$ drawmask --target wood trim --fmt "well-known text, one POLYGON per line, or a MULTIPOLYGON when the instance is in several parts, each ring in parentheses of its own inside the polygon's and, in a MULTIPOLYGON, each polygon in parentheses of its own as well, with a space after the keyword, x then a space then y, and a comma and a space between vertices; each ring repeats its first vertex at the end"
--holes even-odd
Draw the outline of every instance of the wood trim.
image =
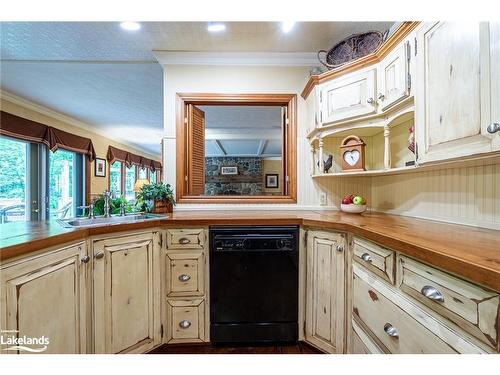
POLYGON ((345 64, 338 68, 330 70, 319 75, 312 75, 309 79, 301 94, 304 99, 308 99, 307 98, 316 85, 330 80, 336 78, 345 74, 379 62, 391 52, 393 48, 408 36, 421 22, 416 21, 412 22, 403 22, 399 27, 377 50, 370 54, 345 64))
POLYGON ((229 94, 207 93, 177 93, 176 98, 176 155, 181 156, 176 158, 176 203, 204 204, 233 203, 261 204, 266 203, 296 203, 297 189, 296 185, 297 129, 297 94, 229 94), (190 196, 188 186, 188 159, 187 155, 188 143, 185 120, 187 114, 186 110, 187 104, 200 105, 245 105, 274 106, 281 105, 286 107, 288 122, 285 140, 286 144, 283 174, 284 185, 283 189, 284 195, 278 196, 190 196))
POLYGON ((91 175, 91 162, 87 159, 89 158, 85 158, 85 203, 83 204, 88 205, 91 201, 91 180, 92 176, 91 175))

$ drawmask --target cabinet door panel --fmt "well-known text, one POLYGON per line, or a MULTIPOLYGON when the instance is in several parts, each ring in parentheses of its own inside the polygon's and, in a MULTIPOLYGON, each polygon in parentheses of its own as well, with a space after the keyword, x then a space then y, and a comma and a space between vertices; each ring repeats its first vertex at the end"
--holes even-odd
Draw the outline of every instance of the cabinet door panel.
POLYGON ((344 316, 343 312, 344 304, 344 266, 343 253, 337 251, 337 245, 343 245, 344 241, 343 237, 339 234, 312 231, 308 233, 307 250, 307 275, 306 298, 306 340, 324 350, 331 353, 343 351, 343 324, 344 316))
POLYGON ((159 253, 158 240, 151 233, 99 241, 94 244, 94 279, 95 351, 101 353, 141 352, 153 347, 159 340, 158 334, 160 321, 159 310, 160 297, 159 292, 159 253))
POLYGON ((376 69, 357 73, 345 78, 335 80, 325 85, 321 90, 322 112, 322 116, 321 121, 323 124, 369 114, 376 112, 375 97, 375 76, 376 69))
POLYGON ((378 77, 379 93, 378 97, 382 111, 396 103, 409 96, 408 81, 408 71, 407 48, 407 44, 405 43, 392 52, 382 61, 378 70, 378 77))
MULTIPOLYGON (((491 114, 489 123, 496 123, 500 124, 500 22, 489 22, 489 45, 490 57, 489 61, 490 67, 491 103, 491 114)), ((491 135, 492 139, 492 149, 495 151, 500 150, 500 131, 495 132, 497 133, 491 135)))
MULTIPOLYGON (((16 337, 47 338, 49 342, 44 350, 44 345, 26 345, 43 353, 72 354, 86 353, 86 300, 85 287, 86 273, 85 264, 80 262, 80 258, 85 255, 85 243, 72 246, 18 262, 11 266, 7 265, 0 270, 1 280, 1 318, 0 322, 2 329, 15 331, 16 337)), ((22 349, 11 352, 31 353, 22 349)))
POLYGON ((416 127, 419 163, 463 157, 492 151, 492 136, 485 130, 489 124, 490 110, 490 87, 488 74, 481 74, 489 70, 488 33, 487 24, 460 22, 441 22, 433 24, 425 25, 418 34, 418 59, 417 70, 418 84, 416 100, 416 127))

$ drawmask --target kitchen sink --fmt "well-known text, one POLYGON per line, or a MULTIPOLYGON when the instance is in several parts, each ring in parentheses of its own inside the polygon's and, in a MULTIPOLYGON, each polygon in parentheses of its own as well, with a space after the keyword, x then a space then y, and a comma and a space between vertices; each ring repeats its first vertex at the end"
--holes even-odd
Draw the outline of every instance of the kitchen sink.
POLYGON ((90 227, 104 225, 120 224, 138 221, 155 220, 169 217, 166 215, 162 215, 146 213, 138 213, 136 214, 130 214, 123 216, 100 217, 92 218, 93 219, 85 218, 81 218, 59 219, 56 221, 65 228, 90 227))

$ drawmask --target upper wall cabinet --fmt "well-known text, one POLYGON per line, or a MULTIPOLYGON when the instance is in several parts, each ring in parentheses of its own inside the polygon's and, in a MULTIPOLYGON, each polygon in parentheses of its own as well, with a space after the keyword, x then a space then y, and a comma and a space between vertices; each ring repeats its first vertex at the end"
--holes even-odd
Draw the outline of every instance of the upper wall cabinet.
POLYGON ((498 115, 499 98, 498 93, 499 35, 498 24, 472 23, 438 22, 423 25, 417 35, 417 66, 418 88, 416 99, 416 128, 418 148, 418 164, 447 159, 452 159, 491 152, 500 149, 500 132, 495 130, 493 117, 498 115))
POLYGON ((323 85, 320 90, 320 105, 321 109, 320 116, 320 123, 324 124, 360 116, 371 114, 377 112, 376 91, 376 68, 354 73, 339 79, 335 79, 323 85))
POLYGON ((378 93, 377 98, 380 106, 379 109, 383 111, 410 95, 410 78, 409 73, 410 51, 410 45, 408 41, 398 47, 383 59, 379 65, 377 82, 378 88, 378 93))

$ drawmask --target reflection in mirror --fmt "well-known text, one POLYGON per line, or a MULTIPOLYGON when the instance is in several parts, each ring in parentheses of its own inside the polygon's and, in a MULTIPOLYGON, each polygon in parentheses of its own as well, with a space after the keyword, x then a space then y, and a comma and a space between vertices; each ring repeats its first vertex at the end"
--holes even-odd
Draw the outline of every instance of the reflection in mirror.
POLYGON ((199 147, 204 149, 204 172, 199 171, 199 180, 204 179, 203 183, 199 190, 200 195, 213 196, 250 196, 283 195, 283 163, 282 158, 284 110, 282 106, 268 106, 205 105, 196 107, 194 115, 204 117, 204 121, 200 121, 204 126, 204 144, 199 147))

